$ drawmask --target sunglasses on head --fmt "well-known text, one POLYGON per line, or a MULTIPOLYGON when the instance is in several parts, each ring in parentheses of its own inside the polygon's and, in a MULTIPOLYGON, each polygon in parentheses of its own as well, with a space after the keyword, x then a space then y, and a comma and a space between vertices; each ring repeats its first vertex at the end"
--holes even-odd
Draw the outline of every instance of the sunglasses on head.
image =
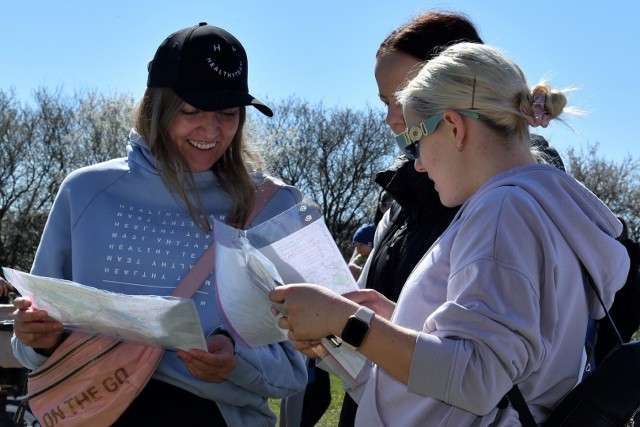
MULTIPOLYGON (((443 112, 439 112, 423 121, 417 125, 407 129, 401 133, 395 136, 396 142, 401 151, 410 159, 416 160, 419 156, 419 142, 422 137, 433 133, 439 124, 443 119, 443 112)), ((479 116, 476 112, 468 110, 453 110, 460 114, 477 120, 479 116)))

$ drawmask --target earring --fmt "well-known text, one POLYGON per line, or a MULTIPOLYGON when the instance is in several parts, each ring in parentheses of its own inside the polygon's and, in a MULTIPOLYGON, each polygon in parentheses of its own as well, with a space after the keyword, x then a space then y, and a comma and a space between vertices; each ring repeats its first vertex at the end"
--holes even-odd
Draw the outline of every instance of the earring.
POLYGON ((463 144, 461 143, 458 145, 456 145, 456 148, 458 152, 462 152, 464 147, 463 148, 463 144))

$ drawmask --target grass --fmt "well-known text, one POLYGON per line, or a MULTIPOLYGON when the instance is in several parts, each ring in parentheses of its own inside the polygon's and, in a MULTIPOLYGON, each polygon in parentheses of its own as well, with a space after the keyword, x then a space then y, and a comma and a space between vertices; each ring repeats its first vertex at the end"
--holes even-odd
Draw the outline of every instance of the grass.
MULTIPOLYGON (((340 379, 334 375, 330 375, 331 403, 321 419, 316 424, 317 427, 337 427, 344 393, 340 379)), ((269 405, 276 415, 279 415, 280 404, 280 400, 270 399, 269 401, 269 405)))

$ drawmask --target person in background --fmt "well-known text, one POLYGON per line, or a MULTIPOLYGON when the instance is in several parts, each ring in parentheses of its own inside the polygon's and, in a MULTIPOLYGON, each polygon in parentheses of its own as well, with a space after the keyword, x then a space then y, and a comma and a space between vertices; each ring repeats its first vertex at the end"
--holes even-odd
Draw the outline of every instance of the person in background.
MULTIPOLYGON (((630 268, 624 286, 617 292, 614 302, 609 311, 623 342, 629 342, 640 326, 640 244, 629 237, 627 224, 623 217, 617 215, 623 226, 622 232, 618 238, 626 249, 630 260, 630 268)), ((605 317, 597 321, 597 330, 594 351, 595 365, 598 366, 619 341, 617 336, 610 323, 605 317)))
POLYGON ((518 425, 518 414, 512 406, 497 407, 505 394, 517 383, 537 423, 542 423, 556 404, 579 381, 584 365, 584 337, 589 316, 602 318, 603 308, 583 283, 582 264, 587 268, 607 307, 611 305, 616 292, 625 282, 629 265, 626 249, 616 239, 623 226, 605 204, 572 177, 552 165, 538 164, 531 150, 529 127, 545 126, 568 110, 566 95, 543 82, 530 88, 521 69, 499 50, 477 43, 460 43, 449 47, 426 63, 398 94, 407 126, 396 139, 417 170, 432 178, 443 206, 461 206, 451 224, 428 251, 409 276, 396 304, 370 289, 340 295, 314 284, 292 284, 270 291, 270 300, 281 305, 279 322, 299 350, 309 353, 324 336, 336 335, 371 361, 358 376, 362 383, 350 391, 359 403, 355 424, 359 426, 383 425, 428 426, 518 425))
POLYGON ((305 390, 292 396, 281 399, 279 427, 313 427, 319 422, 331 404, 331 386, 329 373, 327 371, 317 367, 315 358, 311 357, 307 359, 307 367, 308 381, 305 390))
MULTIPOLYGON (((375 181, 391 195, 401 209, 390 209, 377 227, 375 248, 359 281, 359 286, 377 290, 392 300, 396 299, 409 273, 431 245, 447 227, 457 211, 457 207, 450 208, 443 206, 440 202, 432 180, 416 171, 411 160, 401 154, 389 169, 377 173, 375 181)), ((465 15, 452 12, 431 11, 420 14, 391 33, 381 44, 377 51, 374 73, 378 87, 379 95, 387 110, 386 121, 393 133, 400 133, 406 126, 402 110, 395 97, 396 91, 402 87, 423 61, 427 61, 447 46, 462 41, 483 43, 475 27, 465 15)))
MULTIPOLYGON (((267 179, 259 157, 242 135, 248 106, 252 106, 262 113, 272 117, 272 110, 249 94, 247 54, 241 44, 229 31, 201 23, 170 34, 158 48, 148 68, 147 88, 137 108, 126 157, 73 171, 63 182, 47 221, 31 272, 36 275, 65 279, 113 292, 136 295, 169 295, 192 265, 212 242, 212 219, 223 220, 236 227, 244 228, 255 202, 257 187, 267 179)), ((269 407, 268 398, 281 398, 303 390, 307 379, 304 358, 286 342, 253 348, 234 340, 217 305, 215 275, 211 274, 194 297, 209 350, 166 351, 153 377, 141 393, 114 425, 119 427, 144 425, 273 426, 277 419, 269 407)), ((15 303, 13 349, 18 360, 30 370, 41 366, 64 338, 62 324, 49 318, 46 312, 33 307, 29 298, 16 298, 15 303)), ((303 197, 296 188, 282 185, 249 226, 264 222, 300 202, 303 197)))
MULTIPOLYGON (((374 220, 377 227, 373 245, 376 249, 372 251, 363 266, 350 262, 349 267, 361 288, 366 287, 380 291, 387 297, 395 300, 408 275, 420 258, 448 225, 458 208, 446 208, 440 203, 432 181, 422 174, 416 172, 411 161, 401 154, 390 168, 377 174, 375 179, 382 189, 374 220), (388 209, 384 212, 382 202, 387 198, 393 199, 388 209), (371 269, 374 274, 367 274, 371 269)), ((419 15, 391 33, 381 44, 376 53, 376 63, 374 71, 380 98, 387 110, 386 121, 392 131, 400 133, 405 127, 401 106, 396 102, 394 93, 406 81, 407 77, 422 61, 430 59, 443 47, 458 41, 471 41, 483 43, 475 27, 467 17, 459 13, 433 11, 419 15)), ((352 427, 357 406, 351 397, 345 393, 339 420, 339 427, 352 427)), ((294 409, 293 399, 289 398, 285 405, 294 409)), ((357 256, 357 251, 353 252, 352 258, 357 256)), ((292 414, 288 419, 297 419, 292 414)))
POLYGON ((561 156, 555 148, 549 145, 548 141, 540 135, 536 134, 532 134, 531 139, 532 151, 539 163, 544 163, 552 165, 564 172, 566 172, 565 166, 561 156))
POLYGON ((11 303, 13 295, 15 295, 16 289, 8 282, 4 278, 0 277, 0 303, 11 303))
POLYGON ((367 259, 373 248, 373 241, 376 228, 374 224, 364 224, 358 228, 354 234, 353 241, 355 248, 351 258, 348 264, 348 266, 354 277, 357 280, 367 259))
POLYGON ((383 217, 386 212, 393 206, 394 202, 393 198, 388 191, 382 190, 380 193, 378 203, 376 207, 376 212, 374 216, 374 224, 377 226, 380 221, 383 217))

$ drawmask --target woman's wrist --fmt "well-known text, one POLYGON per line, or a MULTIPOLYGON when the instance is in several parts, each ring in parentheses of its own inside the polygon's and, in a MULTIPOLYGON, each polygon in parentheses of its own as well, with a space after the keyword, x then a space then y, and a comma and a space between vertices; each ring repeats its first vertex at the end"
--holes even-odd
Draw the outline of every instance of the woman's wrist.
POLYGON ((210 334, 213 335, 223 335, 227 337, 231 341, 233 348, 233 354, 236 355, 237 353, 236 344, 234 339, 230 333, 225 329, 223 327, 219 326, 210 334))
POLYGON ((38 354, 47 357, 51 356, 60 345, 68 336, 71 332, 66 331, 64 332, 58 336, 58 339, 54 346, 47 348, 33 348, 34 351, 38 354))

